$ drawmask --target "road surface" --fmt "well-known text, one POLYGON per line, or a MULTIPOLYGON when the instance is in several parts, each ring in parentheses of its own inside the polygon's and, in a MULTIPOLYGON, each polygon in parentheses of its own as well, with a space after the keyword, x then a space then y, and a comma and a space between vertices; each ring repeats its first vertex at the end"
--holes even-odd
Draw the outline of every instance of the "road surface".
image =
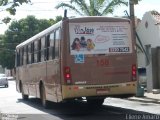
POLYGON ((104 103, 102 107, 97 108, 90 106, 90 107, 86 104, 85 100, 84 102, 78 101, 59 103, 58 104, 54 103, 51 104, 51 109, 45 109, 43 108, 39 99, 32 97, 30 97, 28 101, 26 101, 22 100, 21 95, 21 94, 16 91, 15 82, 10 80, 9 84, 9 88, 6 88, 0 87, 0 118, 4 119, 13 120, 142 120, 140 119, 147 120, 160 120, 160 104, 152 103, 145 103, 134 100, 128 99, 110 98, 106 98, 104 103))

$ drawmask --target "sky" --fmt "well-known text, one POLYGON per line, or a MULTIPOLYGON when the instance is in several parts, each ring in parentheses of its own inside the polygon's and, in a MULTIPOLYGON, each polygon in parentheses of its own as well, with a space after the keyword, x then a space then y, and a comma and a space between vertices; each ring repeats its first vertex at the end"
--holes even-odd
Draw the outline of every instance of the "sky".
MULTIPOLYGON (((64 9, 55 9, 55 6, 59 3, 64 2, 68 2, 71 0, 31 0, 32 2, 32 4, 24 4, 21 6, 17 8, 17 11, 15 16, 11 16, 12 18, 12 20, 17 20, 28 17, 26 16, 29 15, 34 15, 36 18, 41 19, 51 19, 49 18, 55 19, 55 17, 61 15, 62 17, 64 13, 64 9)), ((135 5, 135 16, 136 16, 141 19, 143 18, 143 16, 145 13, 146 12, 153 10, 160 12, 160 0, 141 0, 138 5, 135 5)), ((111 16, 123 16, 125 15, 124 11, 127 10, 129 14, 129 7, 123 6, 119 6, 121 7, 117 7, 113 15, 108 15, 111 16)), ((0 24, 0 34, 3 34, 5 30, 7 30, 9 23, 8 25, 4 24, 0 24)), ((9 14, 5 12, 6 11, 0 11, 0 19, 1 19, 7 16, 9 14)), ((68 16, 76 16, 78 15, 70 10, 68 10, 68 16)), ((0 9, 1 10, 1 6, 0 9)))

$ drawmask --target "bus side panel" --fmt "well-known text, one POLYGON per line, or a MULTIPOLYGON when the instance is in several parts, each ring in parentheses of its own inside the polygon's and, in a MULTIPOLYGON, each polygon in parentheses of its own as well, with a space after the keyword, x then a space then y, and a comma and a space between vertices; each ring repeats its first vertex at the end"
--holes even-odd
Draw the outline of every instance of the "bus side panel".
POLYGON ((59 92, 58 91, 58 87, 60 83, 60 72, 59 61, 58 59, 56 60, 51 60, 47 62, 47 79, 45 85, 46 83, 46 96, 48 100, 56 102, 58 101, 59 92))
POLYGON ((41 64, 31 64, 27 66, 29 68, 27 69, 29 73, 29 78, 28 76, 29 80, 28 78, 29 91, 29 95, 35 96, 39 98, 40 97, 39 88, 39 81, 40 79, 44 79, 46 76, 45 72, 41 71, 44 69, 45 69, 45 65, 41 64), (38 84, 38 88, 37 86, 38 84))
POLYGON ((29 75, 28 72, 27 68, 25 67, 27 66, 25 66, 17 68, 19 69, 18 72, 18 76, 19 76, 18 80, 20 80, 22 84, 22 88, 25 95, 26 93, 28 96, 29 92, 29 88, 28 84, 29 82, 27 81, 31 78, 27 75, 29 75))

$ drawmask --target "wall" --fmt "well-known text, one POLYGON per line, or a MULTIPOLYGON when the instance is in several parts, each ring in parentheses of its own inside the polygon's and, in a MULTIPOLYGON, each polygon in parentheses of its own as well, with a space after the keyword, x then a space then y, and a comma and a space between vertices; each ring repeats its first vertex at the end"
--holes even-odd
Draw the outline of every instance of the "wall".
POLYGON ((160 25, 154 25, 157 23, 153 16, 152 16, 150 12, 146 12, 148 13, 145 13, 140 24, 138 25, 136 30, 144 46, 150 44, 151 44, 151 47, 154 48, 160 45, 160 25))
MULTIPOLYGON (((146 45, 151 45, 151 48, 157 48, 155 47, 160 46, 160 25, 154 25, 157 23, 152 14, 150 13, 152 12, 146 12, 143 17, 141 22, 138 25, 136 29, 137 33, 138 34, 140 39, 142 43, 144 48, 146 48, 146 45)), ((145 58, 146 60, 144 53, 138 52, 137 57, 138 55, 138 66, 141 67, 146 67, 146 62, 145 58)))
POLYGON ((156 24, 157 22, 153 15, 152 16, 151 12, 146 12, 143 17, 141 23, 138 25, 136 30, 142 43, 144 48, 148 48, 146 50, 148 55, 150 59, 150 63, 148 64, 146 63, 146 59, 144 53, 140 52, 139 51, 137 55, 138 59, 138 66, 141 67, 145 67, 147 72, 147 91, 150 92, 153 90, 151 89, 159 89, 160 87, 160 80, 158 74, 160 73, 158 69, 158 59, 160 59, 160 58, 157 57, 157 47, 160 46, 160 27, 159 23, 158 25, 156 24))

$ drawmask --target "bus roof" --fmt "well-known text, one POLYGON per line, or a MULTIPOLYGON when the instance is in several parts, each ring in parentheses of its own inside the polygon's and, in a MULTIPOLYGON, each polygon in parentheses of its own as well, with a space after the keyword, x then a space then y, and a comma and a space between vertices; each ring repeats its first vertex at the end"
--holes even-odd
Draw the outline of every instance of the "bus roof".
POLYGON ((125 22, 126 20, 126 22, 131 20, 127 18, 117 17, 113 17, 99 16, 83 16, 85 17, 80 17, 72 18, 68 19, 70 20, 70 22, 74 21, 78 22, 76 21, 81 21, 85 22, 86 20, 86 22, 91 20, 92 19, 94 21, 98 20, 97 21, 103 20, 102 21, 104 20, 106 22, 111 22, 109 21, 116 22, 121 22, 121 21, 125 22))
POLYGON ((21 47, 31 42, 36 39, 38 39, 50 32, 54 29, 60 26, 62 21, 59 22, 53 25, 48 28, 37 34, 25 41, 16 46, 16 49, 21 47))

